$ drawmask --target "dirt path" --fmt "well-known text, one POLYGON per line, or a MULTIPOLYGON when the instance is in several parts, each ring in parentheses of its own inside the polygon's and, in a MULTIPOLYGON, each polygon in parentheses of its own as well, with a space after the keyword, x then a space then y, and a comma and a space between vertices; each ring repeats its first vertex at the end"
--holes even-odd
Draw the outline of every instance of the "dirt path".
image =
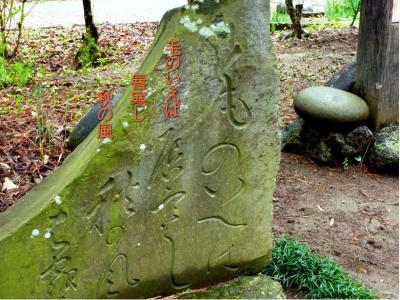
POLYGON ((355 166, 347 170, 322 167, 305 158, 287 153, 283 153, 274 199, 274 213, 273 228, 276 239, 285 235, 296 238, 308 244, 317 254, 331 256, 345 269, 363 281, 367 287, 376 289, 381 297, 386 298, 398 299, 399 240, 398 203, 399 193, 398 188, 399 182, 398 177, 386 175, 374 175, 367 172, 365 168, 355 166))

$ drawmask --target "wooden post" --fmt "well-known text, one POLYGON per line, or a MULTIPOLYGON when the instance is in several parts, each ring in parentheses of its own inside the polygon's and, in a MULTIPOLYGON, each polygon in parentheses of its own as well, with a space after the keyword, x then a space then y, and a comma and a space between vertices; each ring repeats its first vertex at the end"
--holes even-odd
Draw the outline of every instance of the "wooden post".
POLYGON ((365 99, 369 106, 371 114, 371 124, 374 129, 378 129, 386 125, 394 123, 398 123, 399 99, 399 32, 397 0, 362 0, 361 9, 360 25, 358 41, 357 63, 355 92, 365 99))

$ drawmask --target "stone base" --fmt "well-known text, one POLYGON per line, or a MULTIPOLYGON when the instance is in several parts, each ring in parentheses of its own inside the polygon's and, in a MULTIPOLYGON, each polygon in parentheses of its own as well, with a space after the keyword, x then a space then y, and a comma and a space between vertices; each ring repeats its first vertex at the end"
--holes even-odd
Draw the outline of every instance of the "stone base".
POLYGON ((269 277, 264 275, 259 275, 257 276, 248 276, 240 277, 228 282, 203 290, 194 292, 186 293, 177 298, 181 299, 287 299, 283 291, 281 284, 269 277))

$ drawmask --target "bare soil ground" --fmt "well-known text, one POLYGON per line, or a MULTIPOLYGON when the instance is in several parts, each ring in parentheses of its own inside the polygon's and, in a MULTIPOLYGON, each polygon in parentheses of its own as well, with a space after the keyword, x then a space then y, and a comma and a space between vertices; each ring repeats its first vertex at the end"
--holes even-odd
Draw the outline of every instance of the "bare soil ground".
MULTIPOLYGON (((108 65, 83 72, 74 71, 73 57, 83 30, 82 26, 69 29, 48 29, 29 31, 24 40, 24 49, 21 53, 21 58, 35 58, 37 64, 46 71, 46 76, 35 76, 34 82, 23 88, 8 87, 0 90, 0 211, 7 209, 34 185, 38 183, 60 164, 70 152, 64 146, 71 129, 95 101, 98 91, 111 90, 115 93, 120 92, 129 82, 129 77, 136 69, 153 39, 156 26, 153 22, 127 25, 100 25, 101 36, 100 43, 106 50, 108 65), (47 128, 51 127, 52 137, 40 143, 37 127, 38 113, 47 128), (40 112, 33 91, 40 86, 45 87, 45 94, 40 112), (6 177, 19 187, 14 189, 4 189, 4 182, 6 177), (29 48, 35 49, 33 54, 29 48)), ((349 169, 322 167, 303 157, 283 153, 274 200, 274 232, 277 238, 287 234, 306 242, 318 254, 332 256, 347 270, 365 282, 368 287, 376 289, 383 298, 398 298, 398 177, 370 174, 364 167, 356 166, 349 169)), ((316 38, 312 40, 283 39, 285 33, 277 32, 272 36, 278 60, 278 68, 281 78, 280 114, 282 126, 290 122, 296 115, 293 109, 293 98, 302 89, 309 86, 322 84, 345 65, 355 59, 357 39, 357 28, 326 28, 316 33, 316 38)), ((288 292, 290 298, 301 297, 301 293, 288 292)))
POLYGON ((374 288, 382 298, 398 299, 398 260, 399 246, 398 199, 399 195, 398 186, 398 176, 369 174, 365 167, 353 166, 346 170, 339 168, 330 168, 318 165, 306 158, 288 153, 283 153, 280 169, 277 180, 277 186, 274 196, 274 210, 273 229, 276 240, 285 235, 296 238, 310 246, 314 252, 320 255, 333 257, 343 268, 362 281, 369 288, 374 288))

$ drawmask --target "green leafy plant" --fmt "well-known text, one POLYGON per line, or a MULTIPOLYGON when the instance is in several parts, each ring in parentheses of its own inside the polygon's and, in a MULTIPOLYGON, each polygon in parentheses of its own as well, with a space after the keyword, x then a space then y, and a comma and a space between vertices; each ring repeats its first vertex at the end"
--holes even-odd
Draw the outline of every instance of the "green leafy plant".
POLYGON ((289 15, 287 13, 283 13, 276 11, 275 10, 272 14, 271 21, 273 23, 291 23, 289 15))
POLYGON ((83 37, 82 43, 78 50, 76 55, 76 59, 78 66, 81 69, 91 67, 95 67, 100 65, 103 54, 102 52, 96 43, 95 38, 91 37, 89 33, 86 33, 83 37))
POLYGON ((20 104, 23 99, 23 96, 21 95, 17 95, 19 96, 16 96, 15 100, 15 104, 18 110, 20 110, 21 106, 20 104))
POLYGON ((286 287, 292 287, 304 291, 306 298, 321 299, 326 298, 335 299, 333 298, 350 299, 378 299, 374 291, 364 288, 360 282, 354 279, 346 272, 339 267, 333 259, 326 257, 319 257, 312 253, 311 249, 307 246, 294 239, 284 238, 276 243, 275 247, 272 254, 272 264, 263 272, 281 282, 286 287))
POLYGON ((32 76, 32 70, 30 66, 21 62, 9 63, 6 61, 4 57, 0 56, 0 86, 3 87, 9 85, 15 85, 19 87, 25 86, 30 80, 32 76))
POLYGON ((337 21, 342 18, 355 18, 357 15, 359 11, 360 5, 360 0, 328 0, 326 1, 325 12, 325 16, 331 21, 337 21))
POLYGON ((9 83, 21 87, 25 86, 29 81, 31 78, 32 73, 32 69, 30 68, 31 67, 20 62, 16 62, 16 63, 10 65, 8 72, 9 72, 9 83))

